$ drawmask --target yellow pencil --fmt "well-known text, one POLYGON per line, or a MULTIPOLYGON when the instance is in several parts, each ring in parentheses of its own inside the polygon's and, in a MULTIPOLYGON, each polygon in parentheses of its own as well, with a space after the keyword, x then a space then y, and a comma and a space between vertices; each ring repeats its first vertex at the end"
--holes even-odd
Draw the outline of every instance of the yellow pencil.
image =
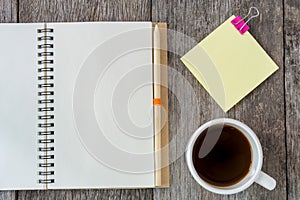
POLYGON ((154 74, 154 102, 153 100, 154 107, 155 125, 154 123, 155 137, 155 185, 160 187, 161 183, 161 152, 161 88, 161 84, 160 63, 160 33, 158 25, 156 23, 154 30, 154 63, 154 74))

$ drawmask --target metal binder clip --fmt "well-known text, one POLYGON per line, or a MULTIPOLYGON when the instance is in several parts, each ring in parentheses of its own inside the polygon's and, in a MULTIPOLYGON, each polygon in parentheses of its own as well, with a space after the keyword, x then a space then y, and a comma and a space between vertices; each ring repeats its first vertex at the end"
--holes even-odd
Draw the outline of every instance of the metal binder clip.
POLYGON ((240 33, 243 34, 247 31, 249 30, 249 26, 246 24, 253 18, 258 17, 260 13, 259 12, 257 8, 255 7, 250 7, 250 8, 247 15, 246 16, 242 18, 239 16, 235 17, 231 22, 240 33), (256 11, 256 14, 252 15, 250 15, 253 9, 254 10, 256 11), (248 18, 246 22, 244 21, 247 17, 248 18))

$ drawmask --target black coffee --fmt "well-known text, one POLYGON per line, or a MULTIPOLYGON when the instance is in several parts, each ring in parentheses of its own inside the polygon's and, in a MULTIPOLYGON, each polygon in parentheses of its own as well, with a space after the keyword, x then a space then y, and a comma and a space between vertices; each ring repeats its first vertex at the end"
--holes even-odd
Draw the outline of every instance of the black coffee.
POLYGON ((241 131, 236 128, 229 125, 214 125, 207 129, 202 132, 195 142, 192 154, 193 163, 196 170, 199 176, 205 181, 210 184, 223 187, 229 186, 234 184, 238 182, 247 175, 252 161, 251 156, 251 148, 250 144, 248 140, 241 131))

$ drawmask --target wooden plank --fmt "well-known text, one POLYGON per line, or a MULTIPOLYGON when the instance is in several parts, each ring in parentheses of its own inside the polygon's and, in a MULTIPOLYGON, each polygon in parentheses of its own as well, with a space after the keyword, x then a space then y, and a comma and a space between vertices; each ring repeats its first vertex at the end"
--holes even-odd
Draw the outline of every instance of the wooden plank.
POLYGON ((297 0, 291 1, 284 1, 285 15, 284 21, 285 53, 285 87, 286 117, 287 149, 287 173, 288 199, 294 199, 292 200, 300 199, 300 151, 299 153, 300 145, 300 122, 299 124, 300 118, 300 57, 300 30, 299 26, 300 22, 300 2, 297 0))
POLYGON ((14 191, 0 191, 0 200, 14 200, 16 196, 16 192, 14 191))
POLYGON ((224 16, 220 20, 212 17, 219 16, 219 12, 215 9, 220 9, 226 14, 225 10, 228 9, 228 3, 224 2, 216 5, 207 1, 198 1, 152 1, 152 20, 159 22, 167 22, 170 30, 168 34, 168 48, 169 54, 168 58, 169 76, 169 124, 170 146, 170 188, 154 190, 154 199, 210 199, 221 198, 221 196, 215 195, 203 189, 194 181, 187 168, 183 155, 188 139, 201 124, 214 118, 234 115, 233 110, 226 114, 221 110, 182 63, 179 58, 219 25, 220 21, 226 20, 224 16))
POLYGON ((45 191, 38 190, 32 191, 20 191, 18 194, 18 199, 42 199, 47 200, 58 199, 65 200, 70 199, 74 200, 85 199, 92 199, 107 200, 130 199, 143 199, 147 200, 152 199, 152 189, 145 189, 123 190, 117 190, 111 189, 109 190, 59 190, 49 191, 51 190, 45 191))
POLYGON ((12 23, 17 22, 18 15, 17 10, 18 5, 17 0, 2 0, 0 3, 0 23, 12 23))
POLYGON ((18 194, 16 199, 42 199, 46 200, 57 199, 65 200, 66 199, 72 199, 72 191, 69 190, 67 191, 62 190, 58 192, 51 191, 35 190, 30 191, 30 190, 28 191, 18 191, 17 194, 18 194))
MULTIPOLYGON (((242 121, 252 128, 259 138, 262 145, 264 157, 262 170, 277 180, 277 185, 274 191, 268 191, 260 186, 255 184, 245 192, 236 196, 242 199, 248 197, 252 199, 280 199, 287 199, 286 182, 286 166, 285 161, 286 157, 285 136, 284 80, 283 47, 283 7, 281 1, 248 1, 241 5, 243 13, 247 13, 248 9, 251 5, 255 5, 261 12, 259 19, 253 20, 250 24, 250 31, 260 44, 277 64, 280 69, 258 87, 239 104, 236 107, 236 118, 242 121)), ((237 8, 235 12, 239 12, 237 8)))
POLYGON ((211 1, 153 1, 152 8, 152 15, 153 21, 158 21, 167 22, 169 28, 178 31, 191 37, 198 42, 205 37, 227 18, 233 14, 245 15, 248 11, 249 7, 253 5, 257 6, 261 12, 259 20, 253 20, 250 24, 251 28, 251 32, 258 40, 280 67, 279 71, 260 86, 226 114, 223 113, 191 74, 179 60, 184 50, 186 52, 195 45, 190 39, 178 39, 175 34, 168 35, 168 49, 175 49, 176 53, 169 55, 169 67, 178 71, 194 88, 196 103, 192 101, 191 94, 176 75, 169 74, 169 89, 173 91, 169 95, 169 117, 171 144, 173 139, 175 144, 170 150, 171 161, 173 157, 180 158, 171 164, 171 176, 170 178, 171 186, 169 190, 163 189, 154 191, 154 199, 259 199, 270 199, 274 198, 286 199, 286 190, 285 145, 284 111, 283 68, 283 61, 282 4, 280 1, 274 2, 244 1, 242 2, 217 0, 211 1), (278 180, 278 185, 275 190, 270 192, 255 184, 245 191, 235 195, 222 196, 210 193, 199 186, 192 178, 187 168, 183 156, 179 157, 185 147, 187 140, 198 126, 211 119, 223 116, 233 117, 246 123, 255 131, 260 139, 263 146, 264 156, 264 162, 263 169, 278 180), (183 108, 190 111, 184 117, 184 121, 179 121, 179 114, 183 108), (177 98, 182 96, 186 98, 183 104, 179 104, 177 98), (180 128, 179 123, 184 123, 186 127, 180 128), (195 112, 197 103, 200 110, 195 112))
POLYGON ((76 0, 72 1, 70 0, 66 1, 58 0, 49 1, 45 0, 33 0, 29 2, 25 1, 20 1, 19 10, 20 22, 64 22, 87 21, 151 21, 151 1, 149 0, 144 1, 140 0, 125 1, 109 0, 102 1, 100 0, 76 0))
POLYGON ((16 192, 14 191, 0 191, 0 200, 15 200, 16 198, 16 192))
MULTIPOLYGON (((50 1, 46 0, 33 0, 29 2, 25 1, 20 1, 19 10, 20 22, 55 22, 88 21, 151 21, 151 0, 135 0, 129 1, 105 0, 107 1, 95 0, 92 1, 84 0, 65 1, 57 0, 50 1)), ((34 199, 46 198, 49 199, 122 199, 152 199, 152 189, 141 189, 137 190, 68 190, 46 191, 22 191, 18 192, 18 197, 21 199, 25 198, 34 199)))
MULTIPOLYGON (((0 2, 0 23, 12 23, 17 22, 17 15, 18 17, 17 11, 18 3, 17 5, 17 0, 3 0, 1 1, 0 2)), ((6 200, 15 199, 16 194, 15 191, 0 191, 0 200, 6 200)))

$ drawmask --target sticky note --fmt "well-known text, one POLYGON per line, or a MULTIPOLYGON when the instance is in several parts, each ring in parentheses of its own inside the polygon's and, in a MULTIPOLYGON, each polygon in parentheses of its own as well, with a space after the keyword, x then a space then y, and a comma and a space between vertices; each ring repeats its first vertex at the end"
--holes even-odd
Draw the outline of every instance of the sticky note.
POLYGON ((192 49, 181 58, 182 61, 206 90, 225 112, 226 112, 236 104, 260 84, 279 68, 276 64, 248 31, 241 35, 237 29, 230 23, 236 16, 232 16, 222 24, 192 49))

